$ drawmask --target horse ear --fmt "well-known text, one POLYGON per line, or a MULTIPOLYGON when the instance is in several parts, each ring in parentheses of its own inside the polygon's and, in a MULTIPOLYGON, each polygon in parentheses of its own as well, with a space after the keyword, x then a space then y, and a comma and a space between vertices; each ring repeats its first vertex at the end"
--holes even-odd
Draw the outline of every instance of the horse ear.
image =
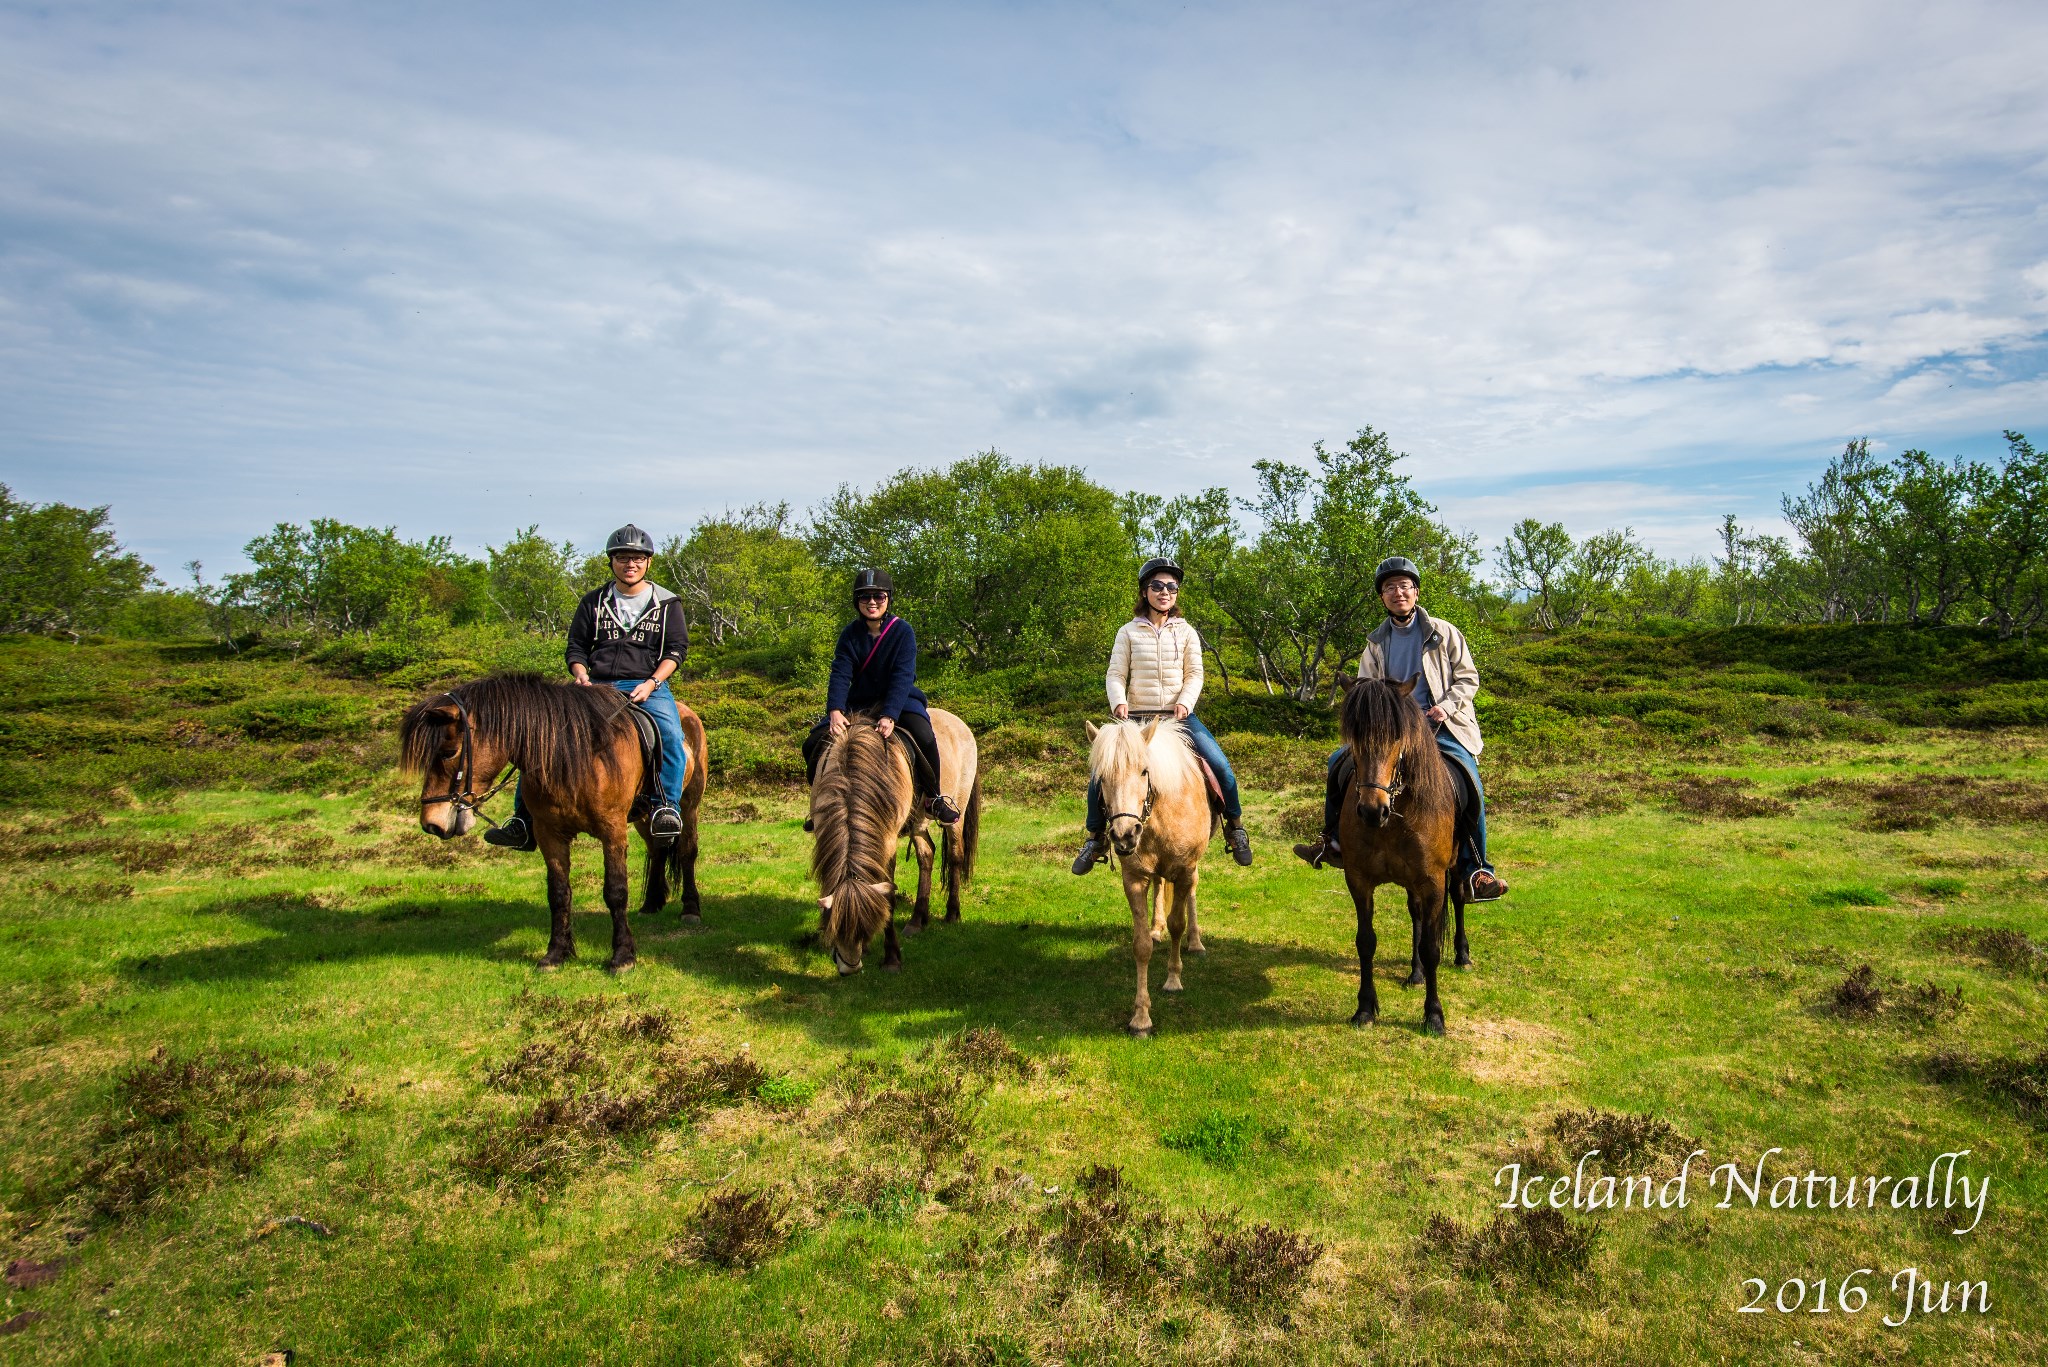
POLYGON ((834 900, 834 896, 828 893, 817 900, 822 911, 829 913, 832 908, 834 900))
POLYGON ((1389 681, 1397 693, 1404 697, 1411 697, 1416 689, 1420 676, 1418 675, 1403 682, 1395 683, 1389 681))
POLYGON ((422 720, 438 724, 456 724, 460 717, 459 708, 452 702, 447 704, 431 708, 421 714, 422 720))
POLYGON ((1337 690, 1340 694, 1346 693, 1355 686, 1359 676, 1340 668, 1333 672, 1337 690))
POLYGON ((1084 727, 1088 740, 1092 743, 1099 733, 1099 729, 1091 722, 1084 720, 1084 727))
POLYGON ((1153 739, 1156 732, 1163 721, 1162 717, 1155 717, 1144 726, 1142 733, 1143 739, 1149 744, 1153 739))
POLYGON ((874 891, 884 894, 893 894, 896 886, 890 881, 876 881, 867 885, 874 891))

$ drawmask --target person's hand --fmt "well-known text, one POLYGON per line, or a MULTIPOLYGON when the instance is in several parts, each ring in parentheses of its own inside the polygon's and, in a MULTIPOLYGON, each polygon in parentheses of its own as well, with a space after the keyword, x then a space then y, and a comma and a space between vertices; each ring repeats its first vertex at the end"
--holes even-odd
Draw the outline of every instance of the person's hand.
POLYGON ((848 725, 848 719, 843 712, 835 709, 828 712, 828 730, 830 735, 836 738, 844 732, 848 725))
POLYGON ((592 681, 586 669, 579 666, 572 671, 576 683, 583 686, 590 686, 592 681))
POLYGON ((1175 702, 1172 710, 1176 721, 1184 721, 1190 714, 1189 709, 1185 706, 1175 702))
POLYGON ((895 728, 895 721, 887 717, 881 717, 874 725, 875 731, 885 740, 891 737, 895 728))
POLYGON ((1111 712, 1113 716, 1120 721, 1128 720, 1129 708, 1127 703, 1118 703, 1112 707, 1111 712))
POLYGON ((1443 706, 1434 703, 1425 713, 1426 719, 1436 723, 1443 723, 1448 718, 1443 706))
POLYGON ((644 703, 658 685, 651 679, 640 681, 628 695, 633 703, 644 703))

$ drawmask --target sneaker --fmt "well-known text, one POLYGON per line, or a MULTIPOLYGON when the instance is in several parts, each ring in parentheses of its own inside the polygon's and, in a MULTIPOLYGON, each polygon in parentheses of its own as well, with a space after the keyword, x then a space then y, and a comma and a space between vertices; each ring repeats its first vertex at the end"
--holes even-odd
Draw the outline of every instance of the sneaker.
POLYGON ((1468 902, 1483 902, 1497 900, 1505 896, 1509 890, 1508 885, 1490 870, 1481 869, 1473 872, 1468 885, 1468 902))
POLYGON ((1336 841, 1327 836, 1317 842, 1296 844, 1292 847, 1295 855, 1307 862, 1315 869, 1327 865, 1338 868, 1343 868, 1341 853, 1336 841))
POLYGON ((482 837, 485 842, 492 845, 523 851, 537 850, 537 844, 525 820, 517 816, 513 816, 501 824, 486 831, 482 837))
POLYGON ((954 824, 961 820, 962 814, 956 805, 945 794, 939 794, 930 799, 925 806, 926 812, 935 819, 943 824, 954 824))
POLYGON ((1225 836, 1226 842, 1236 863, 1241 866, 1250 866, 1254 860, 1248 833, 1241 823, 1234 823, 1226 829, 1225 836))
POLYGON ((807 815, 802 824, 802 830, 806 833, 814 833, 815 827, 814 819, 807 815))
POLYGON ((1084 875, 1097 863, 1107 857, 1107 843, 1103 836, 1090 833, 1086 838, 1072 866, 1072 872, 1077 875, 1084 875))

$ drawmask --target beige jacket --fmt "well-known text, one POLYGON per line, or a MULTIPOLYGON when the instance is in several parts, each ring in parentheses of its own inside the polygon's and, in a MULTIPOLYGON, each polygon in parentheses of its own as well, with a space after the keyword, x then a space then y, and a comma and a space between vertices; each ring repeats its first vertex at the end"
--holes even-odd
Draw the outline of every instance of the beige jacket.
MULTIPOLYGON (((1460 630, 1450 623, 1429 617, 1418 605, 1417 614, 1425 633, 1422 654, 1422 673, 1435 704, 1444 708, 1446 729, 1476 758, 1483 746, 1473 701, 1479 686, 1479 677, 1471 650, 1460 630)), ((1388 619, 1369 635, 1358 664, 1359 678, 1384 678, 1384 648, 1393 625, 1388 619)))
POLYGON ((1193 712, 1204 681, 1203 654, 1199 632, 1183 618, 1173 617, 1156 629, 1147 619, 1135 618, 1122 626, 1116 636, 1106 676, 1106 690, 1111 707, 1126 703, 1133 711, 1169 711, 1177 703, 1193 712))

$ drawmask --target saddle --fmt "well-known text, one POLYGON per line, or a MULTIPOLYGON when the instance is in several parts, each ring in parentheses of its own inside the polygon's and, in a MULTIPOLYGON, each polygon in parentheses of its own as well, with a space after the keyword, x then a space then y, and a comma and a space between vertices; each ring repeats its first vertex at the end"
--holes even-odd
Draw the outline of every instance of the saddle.
MULTIPOLYGON (((660 730, 652 712, 643 703, 628 703, 627 712, 635 726, 642 762, 641 788, 634 801, 630 817, 635 819, 647 815, 665 799, 659 776, 662 753, 660 730)), ((686 772, 689 758, 686 750, 685 754, 686 772)))

